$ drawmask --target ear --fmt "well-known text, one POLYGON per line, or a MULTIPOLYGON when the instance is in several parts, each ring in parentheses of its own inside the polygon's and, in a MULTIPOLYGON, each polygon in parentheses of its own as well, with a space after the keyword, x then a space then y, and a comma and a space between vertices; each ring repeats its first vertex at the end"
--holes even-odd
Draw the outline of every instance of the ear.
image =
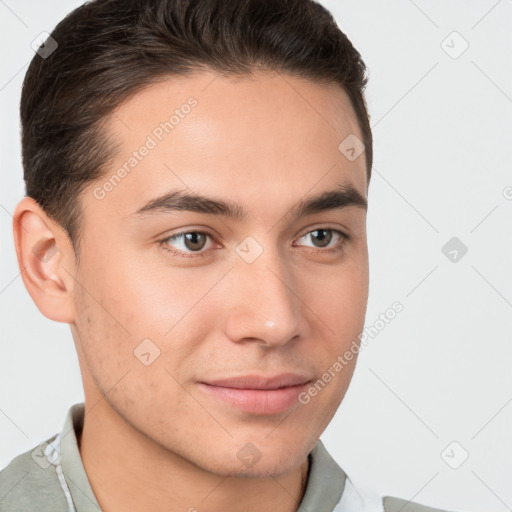
POLYGON ((16 253, 23 281, 27 290, 41 313, 51 320, 67 323, 73 323, 75 319, 75 313, 73 297, 74 278, 76 261, 73 247, 66 232, 46 214, 35 200, 29 197, 24 197, 17 206, 13 216, 13 230, 16 253))

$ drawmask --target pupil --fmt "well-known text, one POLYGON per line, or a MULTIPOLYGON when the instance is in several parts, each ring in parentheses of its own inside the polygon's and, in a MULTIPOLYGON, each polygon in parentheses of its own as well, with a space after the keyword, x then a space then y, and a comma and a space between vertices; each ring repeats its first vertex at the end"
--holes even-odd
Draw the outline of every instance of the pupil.
POLYGON ((320 245, 317 246, 321 247, 324 247, 328 245, 332 237, 332 233, 328 230, 316 230, 311 234, 316 236, 317 237, 317 241, 320 241, 320 245), (324 235, 327 233, 327 236, 324 235))
POLYGON ((205 240, 204 241, 205 237, 200 233, 194 232, 190 232, 192 233, 186 233, 185 236, 185 245, 186 245, 188 249, 192 250, 196 249, 197 250, 203 248, 205 240), (203 238, 202 242, 201 242, 200 238, 203 238))

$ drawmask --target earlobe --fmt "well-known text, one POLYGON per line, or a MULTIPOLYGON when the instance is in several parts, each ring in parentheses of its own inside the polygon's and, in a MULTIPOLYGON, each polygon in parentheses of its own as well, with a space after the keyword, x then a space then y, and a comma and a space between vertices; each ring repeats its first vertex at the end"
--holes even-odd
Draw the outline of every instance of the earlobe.
POLYGON ((32 198, 25 197, 19 203, 14 213, 13 220, 13 230, 16 252, 22 278, 26 288, 38 308, 47 317, 58 322, 72 323, 74 319, 73 294, 73 281, 69 273, 69 266, 74 266, 74 260, 69 239, 62 228, 56 224, 32 198))

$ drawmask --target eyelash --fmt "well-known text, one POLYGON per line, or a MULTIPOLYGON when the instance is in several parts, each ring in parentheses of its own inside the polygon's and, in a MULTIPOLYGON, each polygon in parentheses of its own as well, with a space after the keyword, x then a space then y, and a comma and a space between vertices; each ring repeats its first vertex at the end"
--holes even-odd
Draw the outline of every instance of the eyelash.
MULTIPOLYGON (((168 245, 169 240, 178 238, 186 234, 193 233, 205 235, 213 239, 212 235, 206 232, 197 230, 190 230, 176 233, 161 240, 157 243, 166 251, 172 253, 174 257, 191 258, 199 257, 203 258, 206 257, 206 251, 198 252, 186 252, 175 249, 168 245)), ((309 234, 315 231, 330 231, 339 235, 340 236, 340 240, 336 246, 329 249, 312 249, 312 252, 317 253, 335 253, 341 251, 344 244, 350 240, 351 236, 337 229, 320 227, 313 229, 302 234, 299 238, 300 239, 309 234)))

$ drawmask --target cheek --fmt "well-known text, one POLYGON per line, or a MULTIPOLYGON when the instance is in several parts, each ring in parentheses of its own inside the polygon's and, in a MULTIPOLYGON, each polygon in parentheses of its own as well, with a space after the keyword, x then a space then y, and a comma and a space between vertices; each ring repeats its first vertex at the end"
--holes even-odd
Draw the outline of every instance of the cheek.
MULTIPOLYGON (((98 266, 82 278, 85 291, 80 301, 81 309, 77 316, 80 321, 77 327, 86 340, 84 351, 88 362, 105 385, 113 383, 129 369, 139 372, 143 369, 163 372, 166 367, 176 378, 186 373, 199 348, 213 328, 218 318, 217 307, 207 295, 219 279, 219 271, 179 268, 159 268, 154 265, 139 265, 127 259, 117 261, 115 266, 98 266), (150 366, 144 366, 141 362, 141 356, 151 361, 150 366)), ((169 379, 168 374, 162 373, 159 379, 169 379)))
POLYGON ((321 427, 325 428, 344 397, 354 372, 360 343, 360 335, 364 328, 368 291, 368 273, 363 264, 353 265, 347 263, 329 272, 322 287, 319 279, 311 280, 304 290, 308 298, 306 302, 319 318, 310 317, 320 335, 316 337, 314 351, 310 348, 312 357, 316 359, 319 374, 317 383, 306 398, 312 402, 306 406, 316 410, 320 419, 321 427))
POLYGON ((77 276, 77 281, 81 284, 77 287, 75 296, 76 312, 76 327, 81 343, 83 358, 100 389, 106 390, 137 363, 133 352, 136 346, 146 337, 151 338, 148 328, 152 319, 144 302, 144 297, 132 284, 133 273, 123 272, 123 261, 110 259, 104 252, 87 251, 87 261, 83 261, 82 269, 77 276))
POLYGON ((229 267, 207 266, 185 267, 172 266, 155 260, 146 261, 144 257, 137 257, 135 253, 132 258, 127 258, 116 263, 115 268, 108 272, 103 272, 103 282, 99 286, 112 311, 116 313, 120 322, 139 337, 145 337, 151 334, 161 337, 171 335, 172 331, 180 330, 184 320, 187 321, 190 315, 197 316, 198 312, 204 315, 203 301, 229 267))
POLYGON ((325 275, 322 281, 319 274, 303 285, 304 295, 307 299, 306 304, 317 314, 324 324, 324 328, 342 344, 350 341, 361 332, 364 326, 368 295, 368 273, 364 265, 347 264, 333 269, 325 275))
POLYGON ((90 287, 86 289, 86 283, 79 293, 80 297, 77 301, 77 316, 75 325, 79 338, 82 356, 92 373, 99 376, 106 381, 117 378, 120 372, 129 368, 132 363, 133 338, 124 318, 119 318, 117 309, 113 307, 108 296, 100 295, 94 296, 94 290, 90 287))

